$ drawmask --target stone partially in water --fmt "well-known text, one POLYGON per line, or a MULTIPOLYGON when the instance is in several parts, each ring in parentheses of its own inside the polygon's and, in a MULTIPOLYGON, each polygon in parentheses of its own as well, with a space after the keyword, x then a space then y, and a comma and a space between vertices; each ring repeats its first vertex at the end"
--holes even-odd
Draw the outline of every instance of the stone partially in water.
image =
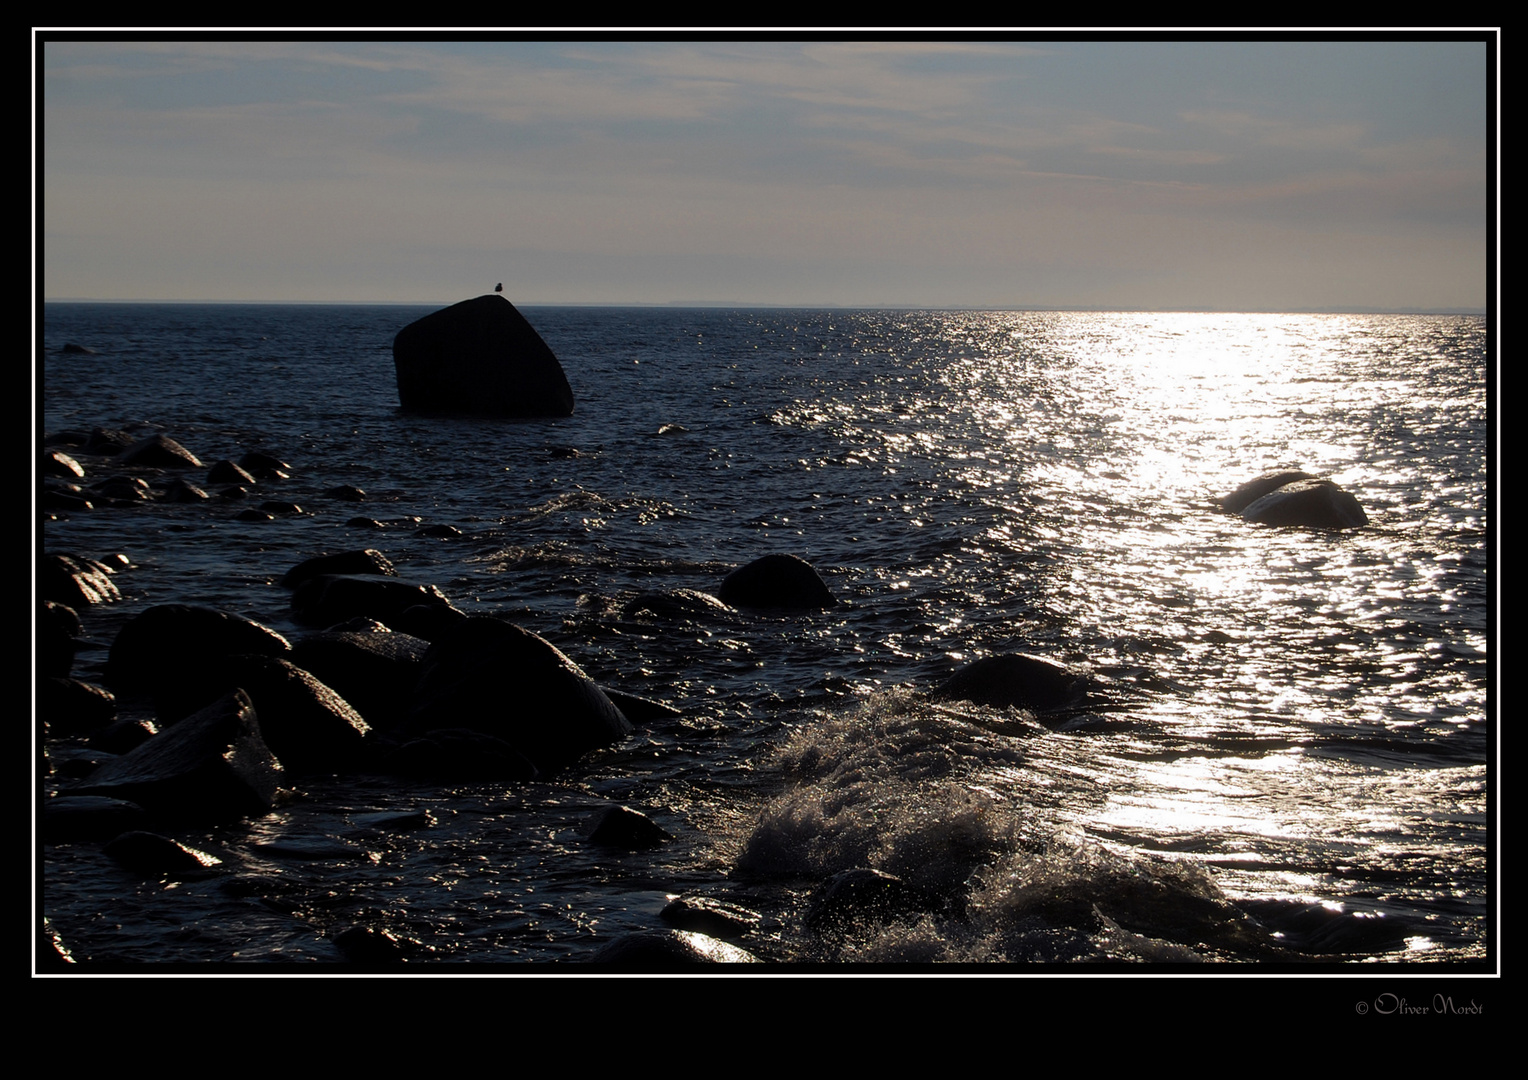
POLYGON ((406 326, 396 336, 393 347, 400 403, 406 412, 440 415, 467 415, 505 417, 556 417, 572 415, 575 400, 562 368, 555 355, 520 312, 504 296, 488 294, 447 307, 406 326))

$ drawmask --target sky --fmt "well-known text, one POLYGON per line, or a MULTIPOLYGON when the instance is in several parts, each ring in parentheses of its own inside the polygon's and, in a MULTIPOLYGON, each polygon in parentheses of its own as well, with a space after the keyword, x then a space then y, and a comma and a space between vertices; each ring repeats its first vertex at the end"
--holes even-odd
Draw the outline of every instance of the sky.
POLYGON ((503 286, 515 304, 702 304, 1287 311, 1482 310, 1488 302, 1493 95, 1485 40, 1029 40, 596 40, 526 41, 82 40, 38 30, 35 229, 39 290, 46 299, 449 303, 503 286))

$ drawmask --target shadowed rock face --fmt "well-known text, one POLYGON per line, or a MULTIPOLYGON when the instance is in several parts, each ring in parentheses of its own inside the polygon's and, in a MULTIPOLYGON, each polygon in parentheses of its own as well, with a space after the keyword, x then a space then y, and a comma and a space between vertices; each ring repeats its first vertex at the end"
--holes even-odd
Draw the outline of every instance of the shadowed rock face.
POLYGON ((1048 710, 1078 705, 1087 695, 1087 680, 1082 675, 1062 666, 1040 658, 1018 653, 982 658, 964 667, 934 691, 930 696, 936 701, 965 701, 997 707, 1014 707, 1033 710, 1048 710))
POLYGON ((431 646, 421 663, 409 725, 411 733, 464 727, 499 739, 530 760, 542 776, 557 772, 591 750, 617 742, 634 731, 632 724, 597 686, 568 658, 540 636, 489 617, 468 618, 431 646))
POLYGON ((1251 503, 1241 512, 1244 520, 1269 525, 1301 526, 1333 529, 1356 528, 1368 525, 1367 515, 1353 496, 1328 480, 1309 479, 1286 484, 1251 503))
POLYGON ((1315 479, 1314 475, 1298 470, 1276 470, 1261 475, 1244 483, 1228 495, 1218 500, 1223 511, 1230 513, 1241 513, 1251 504, 1265 495, 1287 484, 1302 480, 1315 479))
POLYGON ((404 327, 396 336, 393 347, 400 402, 404 411, 424 414, 505 417, 553 417, 572 415, 575 399, 558 360, 527 320, 501 295, 487 294, 438 311, 404 327))
POLYGON ((719 597, 726 604, 736 607, 784 609, 827 609, 836 606, 836 600, 816 570, 804 560, 793 555, 772 554, 751 562, 728 575, 719 590, 719 597))

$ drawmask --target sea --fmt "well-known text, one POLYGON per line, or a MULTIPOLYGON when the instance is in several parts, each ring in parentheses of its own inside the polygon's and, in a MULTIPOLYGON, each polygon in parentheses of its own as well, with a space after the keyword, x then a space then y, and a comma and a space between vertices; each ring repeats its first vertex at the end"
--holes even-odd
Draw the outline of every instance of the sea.
MULTIPOLYGON (((89 484, 127 470, 70 442, 96 428, 171 436, 206 463, 263 450, 291 467, 250 494, 300 508, 251 522, 196 471, 147 470, 151 485, 181 474, 214 498, 38 512, 37 550, 110 561, 121 599, 86 609, 74 677, 103 685, 106 650, 123 624, 152 605, 189 602, 242 614, 298 640, 283 574, 310 556, 372 548, 470 614, 501 618, 547 638, 601 685, 672 707, 550 781, 449 783, 387 776, 302 777, 269 814, 172 836, 221 862, 190 880, 145 880, 88 843, 37 843, 38 916, 80 969, 334 973, 368 960, 393 972, 549 975, 599 969, 611 942, 703 931, 776 968, 720 963, 701 970, 948 973, 1494 971, 1492 575, 1488 321, 1472 315, 522 307, 562 364, 577 400, 572 417, 540 420, 441 419, 400 412, 390 345, 401 327, 441 306, 45 303, 35 389, 38 443, 76 454, 89 484), (929 691, 973 661, 1012 652, 1061 663, 1087 676, 1087 703, 1059 719, 929 697, 929 691), (1255 525, 1217 511, 1214 499, 1278 467, 1327 476, 1359 499, 1369 526, 1341 531, 1255 525), (822 612, 633 606, 641 594, 716 590, 731 570, 775 552, 806 559, 839 601, 822 612), (651 848, 591 843, 592 824, 610 807, 631 807, 669 835, 651 848), (831 907, 834 882, 887 882, 921 902, 831 907)), ((39 802, 82 782, 57 774, 36 780, 39 802)), ((48 750, 60 760, 83 746, 60 738, 48 750)))

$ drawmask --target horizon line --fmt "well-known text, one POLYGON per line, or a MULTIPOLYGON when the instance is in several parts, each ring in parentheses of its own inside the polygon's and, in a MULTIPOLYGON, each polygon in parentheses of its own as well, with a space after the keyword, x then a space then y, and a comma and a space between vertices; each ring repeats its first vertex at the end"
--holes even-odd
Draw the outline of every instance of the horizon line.
MULTIPOLYGON (((1056 305, 948 305, 907 303, 843 304, 690 300, 656 301, 554 301, 522 300, 516 306, 547 308, 609 308, 704 309, 732 308, 750 310, 901 311, 1086 312, 1209 314, 1393 314, 1488 315, 1487 307, 1452 306, 1245 308, 1215 307, 1056 305)), ((76 297, 43 298, 43 304, 95 303, 100 304, 266 306, 381 306, 420 307, 451 304, 459 301, 419 300, 267 300, 103 298, 76 297)))

